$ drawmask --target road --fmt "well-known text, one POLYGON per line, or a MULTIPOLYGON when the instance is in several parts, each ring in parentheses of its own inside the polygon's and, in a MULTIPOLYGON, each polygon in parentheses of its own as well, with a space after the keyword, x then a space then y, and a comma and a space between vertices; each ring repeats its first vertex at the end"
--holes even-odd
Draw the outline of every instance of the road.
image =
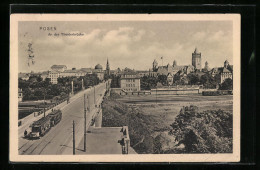
MULTIPOLYGON (((89 125, 92 118, 93 113, 96 109, 94 102, 96 98, 96 102, 100 100, 106 89, 106 83, 101 83, 95 87, 86 90, 79 93, 76 98, 69 103, 60 108, 62 112, 63 116, 61 121, 42 137, 38 139, 27 139, 23 137, 23 130, 26 127, 19 129, 19 147, 18 145, 19 154, 26 155, 56 155, 63 154, 66 149, 72 147, 72 122, 74 119, 75 123, 76 149, 84 149, 82 148, 77 148, 79 142, 82 138, 84 133, 84 95, 85 93, 89 100, 87 103, 90 107, 90 112, 87 112, 87 126, 89 125), (94 96, 94 90, 96 95, 94 96)), ((71 154, 66 152, 65 154, 71 154)))

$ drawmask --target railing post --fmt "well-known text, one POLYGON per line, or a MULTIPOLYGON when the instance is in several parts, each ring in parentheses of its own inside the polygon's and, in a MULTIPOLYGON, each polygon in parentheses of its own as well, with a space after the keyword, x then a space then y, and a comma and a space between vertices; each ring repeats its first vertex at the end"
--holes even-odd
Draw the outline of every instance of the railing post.
POLYGON ((84 95, 84 152, 86 152, 86 107, 85 94, 84 95))

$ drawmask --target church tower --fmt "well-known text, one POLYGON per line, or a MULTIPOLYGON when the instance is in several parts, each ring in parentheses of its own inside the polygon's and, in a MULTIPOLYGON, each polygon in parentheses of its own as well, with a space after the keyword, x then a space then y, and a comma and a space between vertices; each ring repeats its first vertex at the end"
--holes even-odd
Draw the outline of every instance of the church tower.
POLYGON ((205 63, 204 69, 205 71, 209 71, 209 68, 207 60, 205 63))
POLYGON ((229 64, 228 60, 227 59, 224 63, 224 67, 227 68, 229 64))
POLYGON ((173 67, 177 66, 177 63, 175 59, 173 62, 173 67))
POLYGON ((106 70, 106 74, 109 75, 110 75, 110 67, 108 59, 107 58, 106 70))
POLYGON ((201 54, 197 49, 196 47, 194 53, 192 53, 192 64, 195 68, 196 69, 201 70, 201 54))
POLYGON ((155 59, 153 62, 153 71, 156 71, 158 66, 158 63, 155 59))

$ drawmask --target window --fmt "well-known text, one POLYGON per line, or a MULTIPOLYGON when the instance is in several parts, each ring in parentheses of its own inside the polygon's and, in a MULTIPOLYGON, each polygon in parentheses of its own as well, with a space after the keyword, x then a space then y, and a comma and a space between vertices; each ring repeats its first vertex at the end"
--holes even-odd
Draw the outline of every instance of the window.
POLYGON ((135 82, 135 79, 133 79, 133 82, 135 82))

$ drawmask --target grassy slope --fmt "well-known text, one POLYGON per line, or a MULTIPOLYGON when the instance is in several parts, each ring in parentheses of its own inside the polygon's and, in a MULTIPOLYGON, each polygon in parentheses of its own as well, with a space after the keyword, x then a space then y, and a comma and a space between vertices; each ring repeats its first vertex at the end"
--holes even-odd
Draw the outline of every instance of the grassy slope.
POLYGON ((102 126, 107 127, 112 127, 129 126, 129 132, 131 141, 131 145, 137 153, 154 153, 155 148, 154 143, 155 135, 154 137, 154 132, 169 130, 169 126, 162 125, 160 122, 163 122, 158 117, 149 115, 145 115, 139 108, 134 108, 127 106, 127 105, 115 100, 112 97, 108 99, 105 99, 102 106, 103 108, 103 115, 102 126))

